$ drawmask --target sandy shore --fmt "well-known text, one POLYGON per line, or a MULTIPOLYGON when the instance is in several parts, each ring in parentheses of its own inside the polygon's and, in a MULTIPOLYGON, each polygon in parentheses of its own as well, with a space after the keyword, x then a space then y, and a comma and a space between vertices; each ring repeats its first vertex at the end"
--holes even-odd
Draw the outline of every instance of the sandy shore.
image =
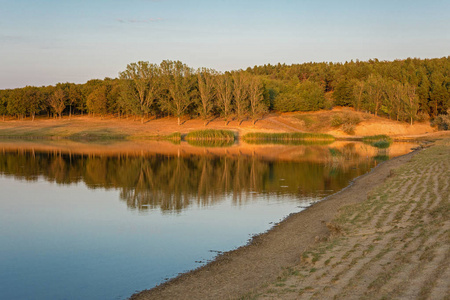
POLYGON ((292 215, 268 232, 256 237, 249 245, 224 254, 208 265, 180 276, 158 287, 133 295, 130 299, 211 299, 262 298, 281 299, 314 298, 321 299, 370 297, 372 291, 395 291, 400 299, 414 299, 426 295, 441 295, 437 299, 449 294, 449 233, 450 224, 448 216, 450 147, 448 139, 428 149, 414 152, 383 163, 370 173, 360 177, 349 187, 302 212, 292 215), (435 220, 431 218, 429 209, 436 209, 434 213, 441 226, 437 229, 435 220), (409 254, 409 260, 401 262, 403 250, 409 254), (421 274, 423 265, 428 268, 425 274, 421 274), (414 286, 410 286, 409 280, 416 282, 414 286), (420 230, 429 230, 430 236, 420 230), (415 274, 422 275, 417 280, 415 274), (395 281, 390 280, 395 274, 395 281))

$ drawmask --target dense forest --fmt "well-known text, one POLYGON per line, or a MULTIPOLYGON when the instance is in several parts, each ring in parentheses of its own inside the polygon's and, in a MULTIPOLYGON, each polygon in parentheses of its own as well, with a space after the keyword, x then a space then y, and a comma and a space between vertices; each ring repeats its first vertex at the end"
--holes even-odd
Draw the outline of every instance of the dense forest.
POLYGON ((343 63, 309 63, 288 65, 282 64, 257 66, 243 70, 222 73, 211 69, 202 68, 195 70, 179 61, 163 61, 159 65, 146 62, 130 63, 116 79, 91 80, 83 84, 59 83, 54 86, 33 87, 29 86, 23 88, 0 90, 0 116, 34 120, 37 115, 59 118, 76 114, 98 116, 113 115, 119 118, 132 117, 143 121, 151 116, 159 117, 168 115, 176 117, 179 125, 181 117, 202 118, 207 122, 210 118, 220 116, 227 122, 232 118, 238 120, 251 119, 255 121, 269 111, 287 112, 296 111, 313 111, 323 109, 330 109, 334 106, 349 106, 355 109, 395 120, 409 122, 444 119, 448 121, 448 111, 450 107, 450 56, 437 59, 412 59, 389 61, 370 60, 366 62, 354 61, 343 63))

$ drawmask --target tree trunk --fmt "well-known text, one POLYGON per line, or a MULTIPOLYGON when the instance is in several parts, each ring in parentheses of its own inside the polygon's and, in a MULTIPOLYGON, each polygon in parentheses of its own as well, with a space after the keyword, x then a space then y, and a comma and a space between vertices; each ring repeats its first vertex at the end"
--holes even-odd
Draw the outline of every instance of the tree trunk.
POLYGON ((176 118, 178 119, 178 125, 180 125, 180 117, 176 118))

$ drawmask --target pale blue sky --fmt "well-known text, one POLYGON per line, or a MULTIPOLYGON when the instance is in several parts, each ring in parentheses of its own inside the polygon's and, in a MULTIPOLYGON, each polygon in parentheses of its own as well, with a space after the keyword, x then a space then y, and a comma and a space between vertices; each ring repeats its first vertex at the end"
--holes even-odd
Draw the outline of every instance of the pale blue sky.
POLYGON ((323 61, 344 62, 352 59, 367 60, 374 57, 383 60, 403 59, 409 57, 432 58, 450 55, 450 0, 432 0, 424 1, 404 0, 342 1, 320 0, 251 0, 247 1, 177 0, 0 0, 0 88, 11 88, 29 85, 48 85, 63 82, 83 83, 92 78, 116 77, 129 63, 142 60, 158 63, 165 59, 180 60, 192 67, 208 67, 223 71, 263 64, 317 62, 323 61))

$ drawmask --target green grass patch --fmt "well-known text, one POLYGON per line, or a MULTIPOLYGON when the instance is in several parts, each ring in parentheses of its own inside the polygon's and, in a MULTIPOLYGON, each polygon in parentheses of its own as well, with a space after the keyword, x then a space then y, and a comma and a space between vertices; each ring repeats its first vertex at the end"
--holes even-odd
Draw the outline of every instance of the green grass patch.
POLYGON ((391 138, 389 136, 385 135, 375 135, 371 136, 364 136, 363 138, 363 142, 375 142, 381 140, 391 140, 391 138))
POLYGON ((335 139, 334 136, 328 134, 314 133, 266 133, 256 132, 247 134, 242 138, 245 142, 253 144, 276 144, 299 145, 324 145, 332 143, 335 139))
POLYGON ((227 130, 221 130, 208 129, 204 130, 196 130, 189 133, 183 138, 188 141, 199 140, 217 140, 234 141, 235 139, 235 134, 233 131, 227 130))
POLYGON ((96 130, 92 131, 84 131, 72 134, 66 137, 67 138, 71 140, 123 140, 127 138, 128 137, 124 134, 116 133, 109 130, 96 130))
POLYGON ((389 136, 385 135, 376 135, 372 136, 367 136, 363 137, 363 142, 372 146, 380 149, 384 149, 389 148, 392 143, 392 139, 389 136))

